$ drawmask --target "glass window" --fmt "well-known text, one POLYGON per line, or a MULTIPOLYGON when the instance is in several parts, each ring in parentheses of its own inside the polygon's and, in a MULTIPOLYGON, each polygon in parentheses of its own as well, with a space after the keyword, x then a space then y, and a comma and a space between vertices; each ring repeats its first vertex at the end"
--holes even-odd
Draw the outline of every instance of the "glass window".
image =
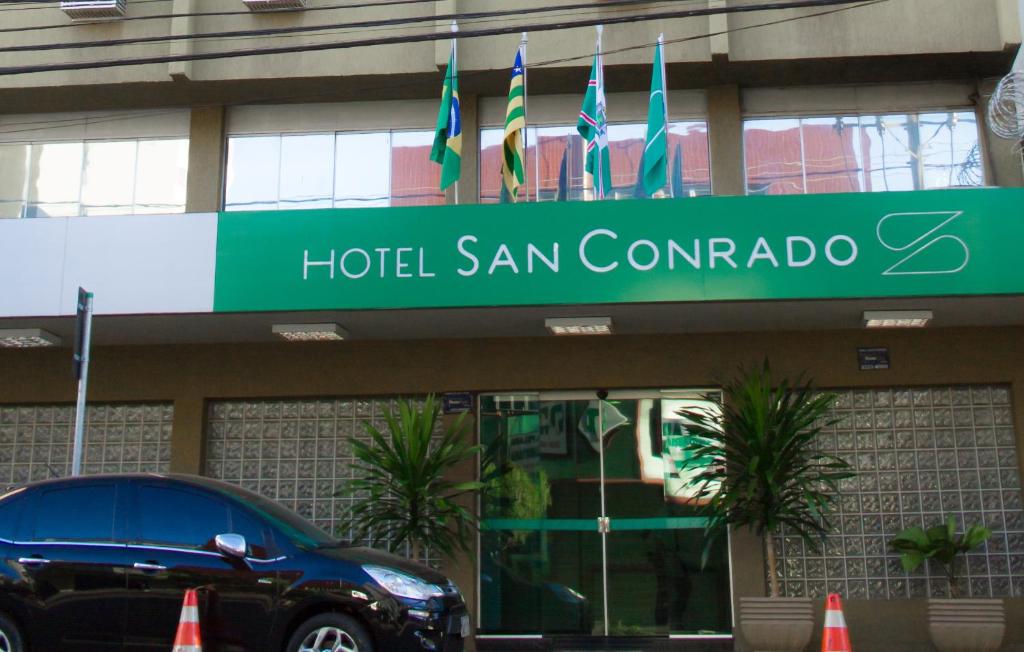
POLYGON ((280 210, 301 209, 332 208, 334 176, 331 171, 335 156, 334 149, 334 136, 330 134, 283 135, 281 142, 280 210))
POLYGON ((115 487, 112 483, 104 485, 80 486, 45 491, 40 494, 35 509, 36 515, 33 539, 37 541, 110 541, 113 537, 113 531, 115 504, 115 487))
POLYGON ((390 195, 390 180, 391 136, 388 132, 378 133, 337 134, 335 170, 334 203, 335 207, 377 207, 388 206, 390 195))
MULTIPOLYGON (((526 149, 527 190, 520 189, 520 202, 528 190, 529 201, 582 200, 591 195, 584 178, 585 144, 574 126, 528 127, 526 149)), ((664 188, 655 193, 655 197, 685 197, 710 194, 710 172, 707 127, 705 122, 675 122, 670 125, 668 141, 668 177, 664 188)), ((645 197, 641 185, 641 159, 645 144, 646 123, 609 125, 609 155, 612 166, 612 196, 618 200, 645 197)), ((503 128, 480 130, 480 203, 496 203, 500 202, 503 128)))
POLYGON ((247 555, 259 559, 267 559, 266 539, 264 526, 242 510, 236 506, 232 506, 231 513, 231 533, 242 535, 246 540, 248 548, 247 555))
POLYGON ((280 170, 281 136, 234 137, 229 139, 226 178, 226 190, 225 209, 229 211, 234 210, 274 210, 278 208, 280 170))
POLYGON ((392 134, 391 161, 391 172, 392 206, 435 205, 445 204, 445 194, 439 190, 441 166, 429 160, 435 132, 423 131, 421 132, 396 132, 392 134))
POLYGON ((122 141, 118 142, 91 142, 85 144, 85 163, 81 201, 83 215, 105 215, 128 214, 132 213, 137 147, 137 141, 122 141))
POLYGON ((793 194, 911 190, 982 185, 984 180, 979 151, 978 128, 975 114, 971 111, 861 116, 755 119, 744 121, 744 139, 748 194, 793 194))
POLYGON ((188 139, 171 139, 52 142, 0 145, 0 217, 35 217, 93 215, 112 215, 184 212, 188 164, 188 139))
POLYGON ((307 208, 398 206, 445 204, 445 194, 439 190, 440 167, 428 159, 434 138, 431 131, 390 132, 254 136, 231 137, 229 141, 225 204, 226 210, 283 210, 307 208))
POLYGON ((53 143, 35 144, 31 146, 30 177, 26 217, 53 217, 72 216, 80 214, 79 202, 81 194, 82 168, 84 143, 53 143))
POLYGON ((179 213, 185 211, 187 182, 189 143, 188 139, 169 139, 167 140, 142 140, 138 142, 137 168, 133 214, 156 214, 179 213))
POLYGON ((9 541, 14 539, 22 505, 24 501, 23 496, 24 489, 17 489, 0 496, 0 539, 5 539, 9 541))
POLYGON ((194 547, 207 547, 216 535, 230 533, 228 505, 222 501, 194 492, 150 485, 141 485, 138 492, 139 537, 142 542, 194 547))

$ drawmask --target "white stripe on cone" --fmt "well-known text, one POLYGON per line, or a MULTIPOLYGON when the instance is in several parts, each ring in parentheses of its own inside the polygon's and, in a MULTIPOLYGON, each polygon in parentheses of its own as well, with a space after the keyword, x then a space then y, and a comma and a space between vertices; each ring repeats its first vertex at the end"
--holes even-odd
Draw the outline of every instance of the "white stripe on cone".
POLYGON ((825 612, 825 628, 841 628, 845 629, 846 625, 843 613, 840 611, 830 610, 825 612))
POLYGON ((180 622, 193 623, 198 623, 198 610, 196 606, 184 606, 181 613, 180 622))

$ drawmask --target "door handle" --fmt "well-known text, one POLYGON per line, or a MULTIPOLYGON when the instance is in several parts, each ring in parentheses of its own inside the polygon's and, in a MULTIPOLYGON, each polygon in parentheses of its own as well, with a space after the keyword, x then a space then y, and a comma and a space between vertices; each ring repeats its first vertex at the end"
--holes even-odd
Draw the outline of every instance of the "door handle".
POLYGON ((147 572, 151 572, 164 571, 168 568, 165 566, 153 563, 141 563, 137 562, 133 564, 133 568, 147 572))
POLYGON ((49 564, 50 560, 40 557, 23 557, 18 559, 18 562, 24 565, 29 566, 33 566, 49 564))

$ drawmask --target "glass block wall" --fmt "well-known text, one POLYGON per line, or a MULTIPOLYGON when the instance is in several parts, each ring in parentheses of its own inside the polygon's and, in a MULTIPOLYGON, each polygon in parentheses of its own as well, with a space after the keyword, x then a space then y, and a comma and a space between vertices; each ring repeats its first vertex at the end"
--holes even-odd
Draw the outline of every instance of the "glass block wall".
POLYGON ((365 439, 364 420, 384 431, 383 409, 395 407, 394 399, 325 398, 312 400, 243 400, 210 402, 205 466, 207 475, 233 483, 275 500, 310 520, 326 531, 347 540, 352 540, 352 532, 340 530, 343 514, 359 497, 347 492, 347 482, 354 478, 350 436, 365 439))
POLYGON ((783 535, 774 539, 785 595, 820 597, 835 591, 848 598, 940 597, 949 594, 945 580, 939 569, 922 568, 909 575, 901 568, 899 557, 888 549, 888 542, 904 528, 917 525, 931 528, 953 515, 961 532, 965 524, 982 523, 995 533, 984 548, 968 556, 960 571, 962 595, 978 597, 1024 596, 1024 516, 1022 512, 1019 466, 1008 386, 968 386, 840 390, 833 414, 839 422, 821 433, 821 448, 848 461, 857 470, 857 477, 843 481, 832 534, 820 550, 808 549, 798 537, 783 535))
MULTIPOLYGON (((101 404, 87 406, 82 469, 85 474, 128 472, 165 472, 169 470, 173 413, 173 403, 101 404)), ((75 407, 69 404, 53 405, 0 405, 0 488, 70 474, 72 458, 75 407)))

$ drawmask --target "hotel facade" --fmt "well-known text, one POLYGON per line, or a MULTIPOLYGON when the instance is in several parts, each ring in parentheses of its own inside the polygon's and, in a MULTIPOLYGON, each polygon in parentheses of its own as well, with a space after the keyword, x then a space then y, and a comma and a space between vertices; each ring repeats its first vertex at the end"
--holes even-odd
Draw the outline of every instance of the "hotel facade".
POLYGON ((1006 598, 1006 649, 1024 649, 1024 520, 1020 484, 1024 430, 1024 165, 1019 144, 995 136, 985 118, 998 81, 1019 63, 1022 12, 1017 0, 909 0, 779 7, 756 0, 551 5, 460 0, 366 3, 307 0, 284 12, 240 0, 117 0, 0 6, 0 315, 0 488, 69 473, 77 384, 70 371, 79 287, 95 295, 83 472, 181 472, 220 478, 273 498, 341 537, 353 461, 350 441, 401 397, 445 396, 451 415, 466 409, 476 442, 501 442, 503 460, 547 500, 532 512, 484 499, 475 556, 435 561, 459 583, 472 607, 476 649, 580 649, 612 639, 633 649, 747 649, 736 621, 738 599, 766 594, 765 545, 750 532, 734 531, 702 567, 703 521, 680 495, 680 409, 700 405, 741 367, 769 360, 778 377, 806 376, 838 397, 821 448, 845 458, 858 473, 841 485, 832 533, 817 550, 785 532, 772 539, 787 597, 841 595, 858 650, 929 650, 924 601, 949 591, 936 568, 906 573, 888 543, 911 525, 984 523, 995 533, 962 567, 965 595, 1006 598), (592 201, 577 122, 595 47, 595 22, 602 22, 612 188, 606 201, 592 201), (463 173, 456 187, 439 190, 440 167, 429 160, 454 15, 458 18, 463 173), (526 180, 517 203, 501 203, 501 164, 509 71, 524 30, 527 34, 526 180), (669 162, 665 188, 637 199, 654 42, 665 37, 669 162), (875 318, 920 318, 923 328, 866 327, 875 318), (612 404, 599 429, 593 418, 598 391, 612 404), (111 5, 107 15, 77 14, 70 5, 111 5), (275 55, 221 57, 226 51, 280 49, 275 55), (280 335, 312 331, 323 341, 286 341, 280 335), (558 325, 606 334, 556 335, 558 325))

